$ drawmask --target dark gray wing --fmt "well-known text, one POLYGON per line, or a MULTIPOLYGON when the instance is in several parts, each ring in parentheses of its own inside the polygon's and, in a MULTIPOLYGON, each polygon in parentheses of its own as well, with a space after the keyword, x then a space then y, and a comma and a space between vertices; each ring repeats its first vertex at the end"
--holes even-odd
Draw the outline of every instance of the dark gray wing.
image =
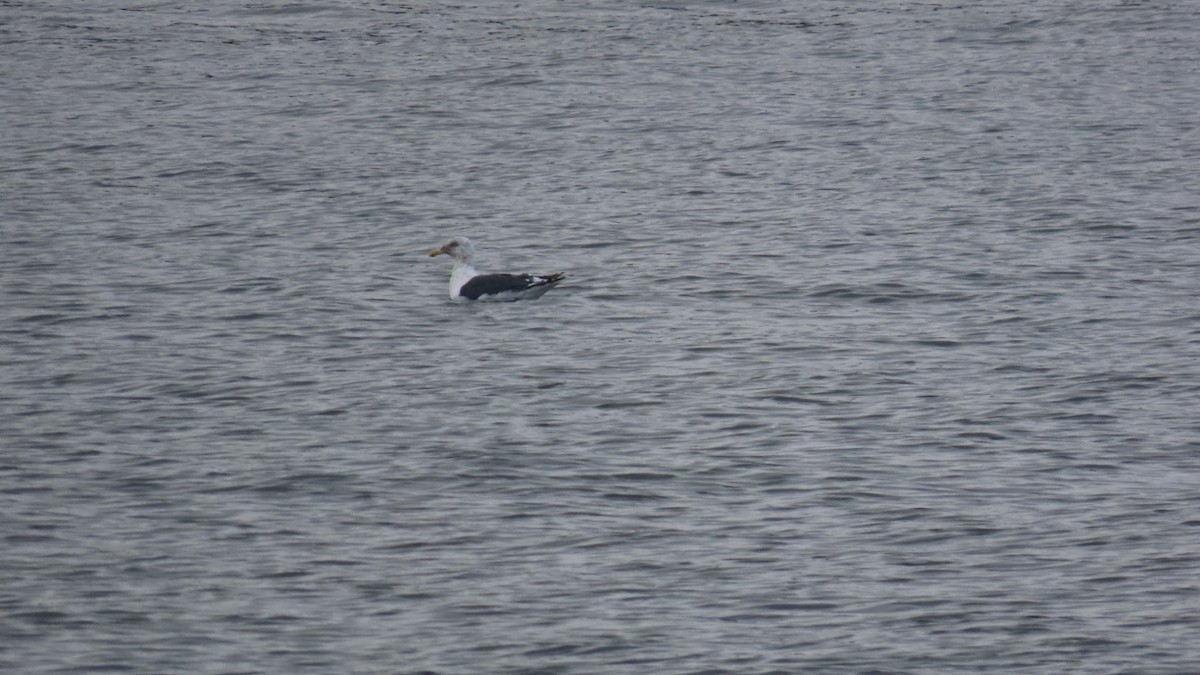
POLYGON ((565 275, 558 273, 546 275, 516 274, 488 274, 476 276, 463 285, 459 292, 459 296, 474 300, 486 295, 494 295, 506 292, 519 292, 532 288, 556 283, 562 280, 565 275))

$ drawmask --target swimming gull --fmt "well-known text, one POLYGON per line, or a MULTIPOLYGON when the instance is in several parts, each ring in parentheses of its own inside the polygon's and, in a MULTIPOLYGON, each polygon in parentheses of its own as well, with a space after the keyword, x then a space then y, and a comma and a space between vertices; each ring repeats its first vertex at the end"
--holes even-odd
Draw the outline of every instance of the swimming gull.
POLYGON ((479 274, 474 266, 475 249, 469 238, 459 236, 452 239, 442 247, 429 251, 429 256, 448 255, 455 261, 449 283, 449 296, 457 301, 508 301, 538 298, 565 278, 565 273, 540 274, 479 274))

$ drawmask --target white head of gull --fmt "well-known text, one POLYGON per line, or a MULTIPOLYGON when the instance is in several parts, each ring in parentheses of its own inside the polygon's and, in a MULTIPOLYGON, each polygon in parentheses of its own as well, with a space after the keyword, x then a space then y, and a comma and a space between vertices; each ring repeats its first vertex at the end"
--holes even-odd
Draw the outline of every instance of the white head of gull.
POLYGON ((429 252, 429 256, 448 255, 455 261, 449 284, 449 296, 455 301, 508 301, 537 298, 566 278, 564 273, 538 275, 525 273, 519 274, 479 274, 474 266, 475 248, 468 238, 459 236, 452 239, 441 247, 429 252))

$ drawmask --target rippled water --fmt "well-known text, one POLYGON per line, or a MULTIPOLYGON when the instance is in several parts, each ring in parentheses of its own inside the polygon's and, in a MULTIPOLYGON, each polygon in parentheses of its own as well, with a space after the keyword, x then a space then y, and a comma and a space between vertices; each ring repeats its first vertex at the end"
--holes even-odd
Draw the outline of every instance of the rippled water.
POLYGON ((4 66, 0 283, 0 669, 22 672, 738 673, 1193 672, 1200 663, 1200 195, 1198 11, 1184 2, 793 3, 773 1, 556 2, 98 3, 4 3, 0 45, 4 66), (423 254, 456 233, 472 236, 495 270, 570 273, 570 281, 536 302, 460 307, 446 298, 447 264, 423 254))

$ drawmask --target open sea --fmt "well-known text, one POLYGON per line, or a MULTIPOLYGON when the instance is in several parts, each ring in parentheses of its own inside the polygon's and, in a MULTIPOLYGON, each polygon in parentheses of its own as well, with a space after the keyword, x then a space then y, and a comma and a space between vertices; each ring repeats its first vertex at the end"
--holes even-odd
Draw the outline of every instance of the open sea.
POLYGON ((17 674, 393 673, 415 675, 1198 673, 1200 665, 1200 5, 1190 0, 1026 0, 854 2, 850 0, 323 0, 4 0, 0 18, 0 671, 17 674), (538 301, 462 306, 447 297, 448 261, 426 255, 456 234, 473 238, 487 271, 567 272, 570 279, 538 301))

